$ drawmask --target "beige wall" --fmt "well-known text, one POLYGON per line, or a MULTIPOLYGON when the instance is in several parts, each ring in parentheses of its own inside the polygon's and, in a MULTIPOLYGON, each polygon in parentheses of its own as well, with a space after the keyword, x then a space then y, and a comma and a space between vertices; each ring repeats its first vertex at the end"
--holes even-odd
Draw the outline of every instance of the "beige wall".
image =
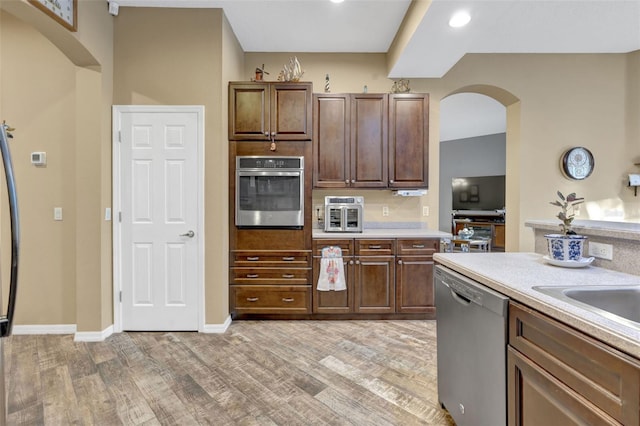
MULTIPOLYGON (((71 33, 23 0, 7 0, 0 5, 0 65, 0 107, 3 117, 16 128, 12 149, 19 193, 20 215, 22 224, 20 270, 20 286, 16 311, 16 324, 73 324, 80 331, 100 331, 111 325, 111 241, 110 224, 101 222, 103 208, 110 205, 110 108, 112 91, 111 20, 100 3, 89 2, 80 9, 78 31, 71 33), (34 151, 47 151, 48 165, 44 168, 35 168, 29 164, 29 154, 34 151), (53 206, 63 207, 63 222, 53 222, 53 206)), ((3 253, 6 249, 8 229, 4 219, 2 226, 3 253)), ((7 258, 3 257, 3 274, 9 269, 5 265, 7 258)))
MULTIPOLYGON (((103 2, 82 2, 79 33, 67 32, 23 0, 6 0, 0 6, 0 113, 17 129, 12 143, 23 210, 23 252, 18 310, 18 324, 77 324, 80 331, 100 331, 112 324, 111 243, 110 222, 103 221, 104 209, 111 204, 111 104, 205 104, 206 290, 206 324, 219 324, 228 316, 228 226, 227 197, 228 181, 226 128, 227 81, 250 80, 256 66, 264 63, 272 81, 293 53, 244 54, 220 10, 121 8, 118 18, 107 15, 103 2), (37 169, 27 163, 30 151, 47 150, 49 161, 47 168, 37 169), (52 221, 52 207, 63 206, 65 221, 52 221)), ((627 173, 637 170, 640 103, 640 52, 615 55, 467 55, 442 79, 412 79, 412 91, 430 93, 430 141, 439 141, 439 100, 462 89, 492 94, 507 106, 508 249, 533 250, 533 233, 522 225, 526 219, 554 218, 555 209, 548 204, 557 190, 575 191, 597 207, 617 205, 629 216, 638 217, 638 201, 624 182, 627 173), (559 157, 566 148, 577 145, 589 147, 596 157, 596 170, 588 180, 577 182, 566 180, 559 171, 559 157)), ((316 91, 323 90, 325 74, 330 74, 332 92, 361 92, 366 84, 369 92, 388 92, 393 82, 386 78, 387 56, 379 54, 297 54, 305 71, 304 80, 313 82, 316 91)), ((368 221, 422 221, 437 229, 439 145, 430 143, 430 190, 425 197, 398 200, 387 192, 366 192, 368 221), (380 206, 389 204, 392 215, 383 219, 380 206), (422 205, 430 206, 431 217, 421 217, 422 205)), ((314 203, 321 202, 322 192, 316 191, 314 203)), ((6 242, 6 224, 1 231, 6 242)))
POLYGON ((122 8, 115 24, 114 51, 115 61, 114 104, 162 104, 205 105, 205 314, 205 324, 222 324, 228 315, 228 211, 226 207, 228 186, 227 93, 227 79, 240 79, 243 65, 242 51, 221 9, 190 9, 122 8))
MULTIPOLYGON (((522 226, 526 219, 554 218, 555 210, 547 203, 555 198, 555 191, 576 192, 594 204, 602 206, 614 199, 629 213, 635 209, 635 201, 631 191, 624 187, 624 176, 632 166, 629 158, 637 154, 638 144, 629 139, 627 133, 635 120, 628 118, 626 94, 630 84, 638 84, 638 53, 628 55, 542 55, 474 54, 466 56, 442 79, 411 79, 411 91, 430 93, 430 190, 421 202, 435 212, 438 202, 437 186, 438 154, 438 132, 439 100, 466 87, 494 96, 508 107, 508 184, 507 205, 509 250, 533 250, 533 233, 522 226), (596 168, 592 176, 584 181, 569 181, 560 174, 559 161, 562 152, 572 146, 587 146, 596 157, 596 168)), ((316 92, 323 89, 325 73, 330 73, 332 92, 359 92, 366 83, 370 92, 390 90, 391 81, 385 78, 385 65, 380 56, 339 54, 327 55, 298 53, 297 57, 305 70, 304 80, 312 81, 316 92)), ((265 64, 273 79, 291 54, 264 54, 252 53, 246 55, 245 73, 248 79, 256 64, 265 64)), ((406 209, 398 210, 397 217, 404 219, 425 220, 414 203, 406 202, 406 209)), ((393 202, 394 198, 388 193, 376 196, 374 211, 380 210, 378 204, 393 202)), ((437 216, 433 215, 425 219, 431 228, 437 228, 437 216)), ((370 220, 383 219, 374 212, 370 220)), ((320 197, 314 196, 314 204, 322 201, 320 197)), ((386 220, 395 221, 392 213, 386 220)), ((586 218, 588 212, 582 211, 582 217, 586 218)))

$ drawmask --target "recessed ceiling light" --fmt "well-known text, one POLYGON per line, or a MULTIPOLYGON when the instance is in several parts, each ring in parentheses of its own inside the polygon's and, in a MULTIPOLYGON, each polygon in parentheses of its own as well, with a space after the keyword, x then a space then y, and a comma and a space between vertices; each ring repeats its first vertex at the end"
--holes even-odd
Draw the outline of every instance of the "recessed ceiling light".
POLYGON ((470 22, 471 18, 468 12, 464 11, 459 11, 454 14, 451 18, 449 22, 449 25, 454 28, 457 28, 462 27, 466 25, 470 22))
POLYGON ((330 0, 331 2, 336 3, 341 3, 345 0, 330 0))

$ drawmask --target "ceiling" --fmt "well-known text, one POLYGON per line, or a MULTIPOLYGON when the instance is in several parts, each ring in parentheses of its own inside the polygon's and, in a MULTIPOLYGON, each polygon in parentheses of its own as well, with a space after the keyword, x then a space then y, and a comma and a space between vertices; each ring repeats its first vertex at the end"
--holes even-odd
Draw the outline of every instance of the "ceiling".
MULTIPOLYGON (((389 72, 389 78, 438 78, 443 76, 467 53, 624 53, 640 49, 640 0, 433 0, 389 72), (471 21, 465 28, 449 28, 448 19, 457 10, 467 10, 471 16, 471 21)), ((223 9, 244 51, 249 52, 387 52, 396 36, 412 0, 346 0, 338 5, 326 0, 110 0, 117 2, 120 7, 202 7, 223 9)))

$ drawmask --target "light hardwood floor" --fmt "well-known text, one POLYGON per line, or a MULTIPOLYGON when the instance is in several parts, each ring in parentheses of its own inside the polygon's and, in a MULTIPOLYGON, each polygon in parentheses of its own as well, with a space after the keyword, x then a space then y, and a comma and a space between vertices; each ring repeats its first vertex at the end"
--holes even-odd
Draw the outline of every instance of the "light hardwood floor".
POLYGON ((116 334, 99 343, 76 343, 70 335, 13 336, 6 340, 5 357, 10 425, 124 424, 131 425, 145 424, 190 425, 194 424, 239 425, 453 425, 452 419, 438 405, 436 377, 436 330, 434 321, 234 321, 225 334, 204 334, 184 332, 131 332, 116 334))

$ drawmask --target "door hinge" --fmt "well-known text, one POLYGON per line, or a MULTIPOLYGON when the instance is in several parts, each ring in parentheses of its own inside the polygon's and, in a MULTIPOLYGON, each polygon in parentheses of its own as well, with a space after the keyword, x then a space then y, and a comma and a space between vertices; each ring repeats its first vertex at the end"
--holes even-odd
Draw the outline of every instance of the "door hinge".
POLYGON ((118 218, 119 222, 122 222, 122 214, 121 210, 118 214, 118 218))
POLYGON ((119 291, 119 302, 122 302, 122 291, 119 291))
POLYGON ((118 134, 118 140, 121 144, 122 140, 121 135, 121 131, 119 129, 118 134))

